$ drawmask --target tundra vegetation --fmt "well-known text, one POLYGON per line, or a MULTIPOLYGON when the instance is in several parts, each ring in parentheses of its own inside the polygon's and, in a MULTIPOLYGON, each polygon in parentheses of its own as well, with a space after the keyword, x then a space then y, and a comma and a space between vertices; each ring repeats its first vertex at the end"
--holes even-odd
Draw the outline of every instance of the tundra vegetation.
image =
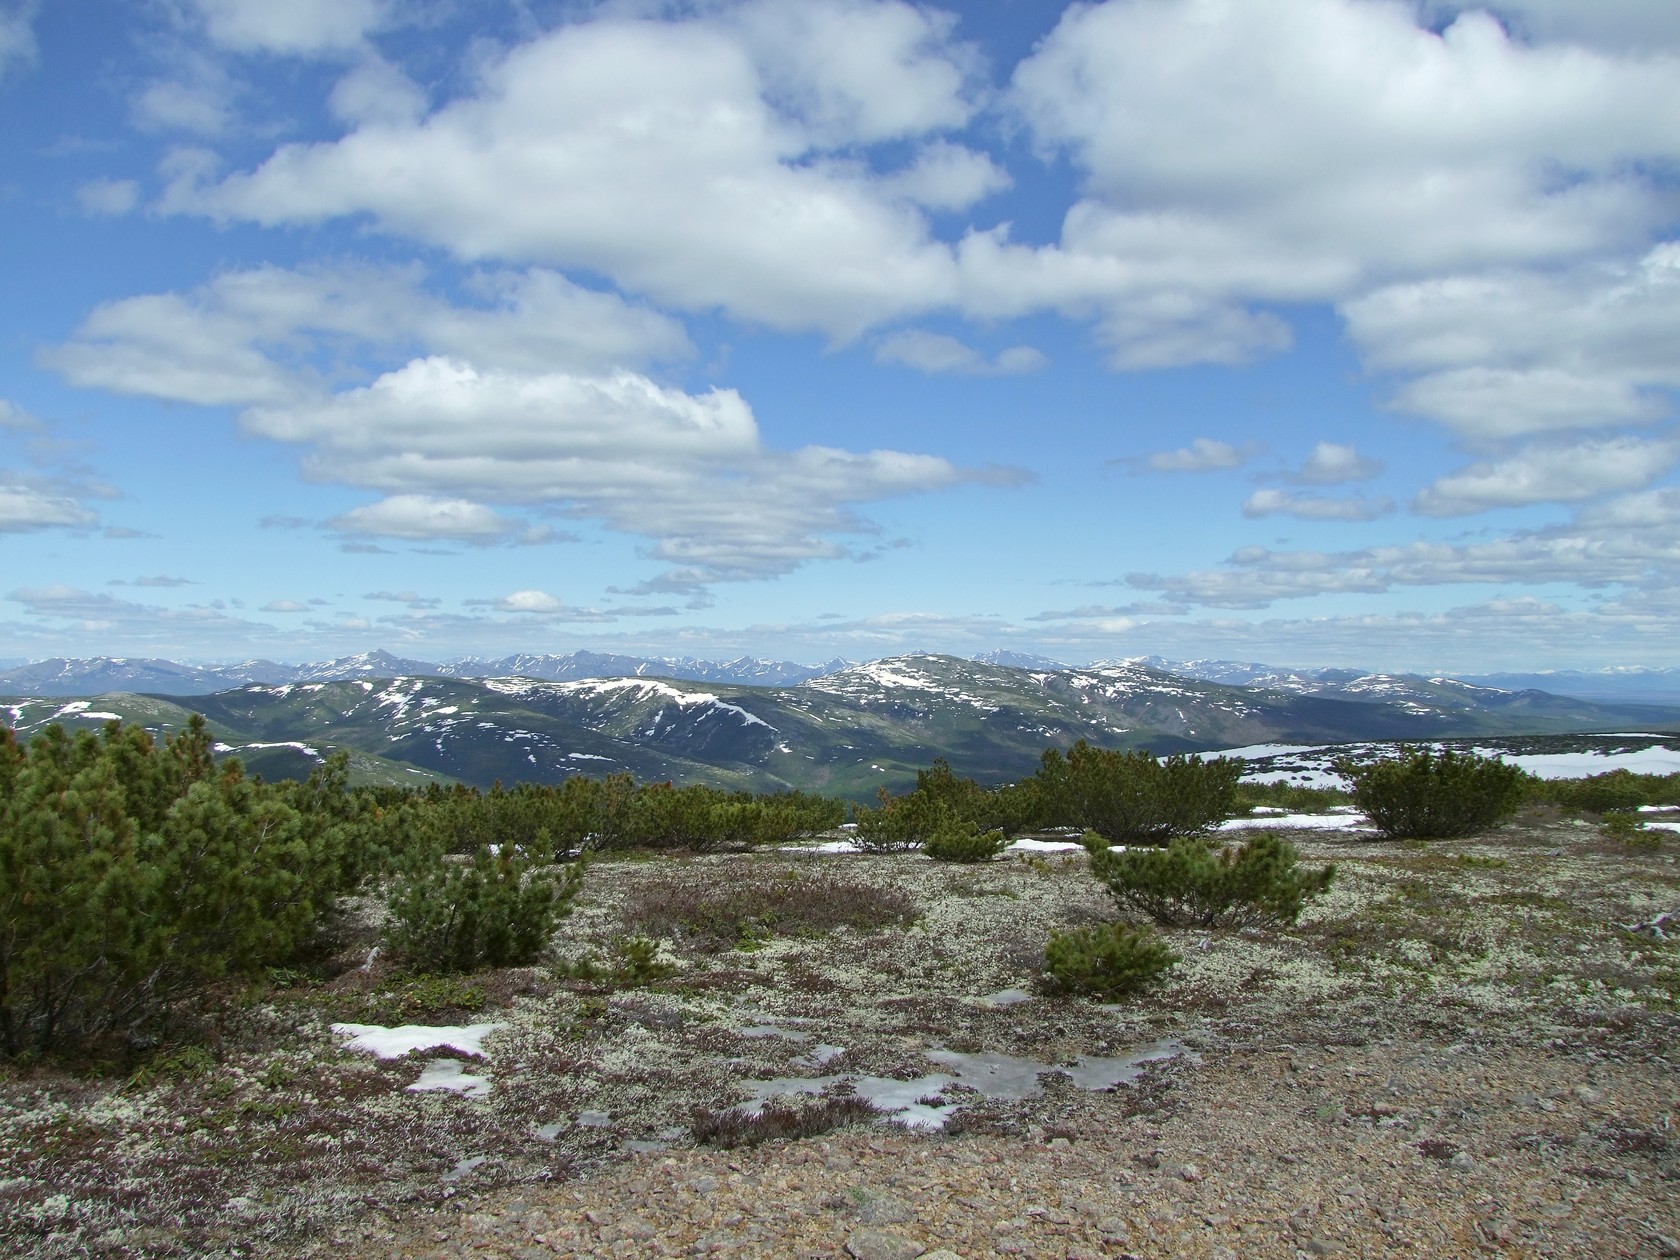
MULTIPOLYGON (((836 799, 578 778, 553 787, 352 789, 337 758, 303 782, 264 783, 213 757, 210 733, 199 722, 159 744, 135 726, 70 737, 50 727, 25 746, 0 731, 0 1087, 14 1109, 0 1170, 16 1198, 134 1150, 166 1150, 184 1172, 156 1201, 210 1239, 243 1186, 285 1203, 321 1149, 349 1170, 337 1203, 276 1210, 274 1229, 303 1232, 398 1182, 421 1199, 498 1124, 519 1177, 545 1177, 532 1129, 597 1106, 635 1130, 579 1122, 562 1149, 579 1168, 633 1137, 736 1147, 879 1119, 877 1110, 850 1096, 783 1100, 742 1111, 734 1077, 848 1072, 912 1078, 929 1065, 903 1051, 908 1038, 969 1053, 1012 1045, 1056 1062, 1239 1012, 1273 1024, 1326 1004, 1396 1002, 1396 1019, 1434 993, 1438 1019, 1499 1021, 1531 1007, 1548 1030, 1680 1012, 1680 968, 1668 908, 1680 891, 1660 829, 1642 825, 1639 807, 1680 804, 1680 776, 1607 775, 1549 784, 1461 759, 1415 754, 1349 770, 1355 791, 1238 782, 1239 765, 1220 758, 1150 758, 1076 745, 1019 783, 985 788, 936 761, 908 792, 853 811, 836 799), (442 1163, 403 1153, 391 1093, 410 1088, 413 1067, 362 1065, 336 1047, 330 1022, 407 1023, 505 1021, 506 1059, 521 1071, 480 1105, 425 1094, 413 1116, 442 1163), (1493 826, 1520 807, 1524 822, 1457 850, 1376 835, 1218 831, 1220 821, 1244 812, 1348 808, 1365 783, 1380 785, 1378 806, 1493 826), (142 1100, 99 1110, 96 1122, 26 1101, 81 1091, 142 1100), (1069 852, 1001 855, 1008 841, 1031 833, 1084 840, 1069 852), (799 840, 853 834, 864 856, 829 859, 799 840), (1029 1003, 993 1013, 991 989, 1029 1003), (200 1183, 220 1187, 197 1208, 187 1201, 200 1183)), ((72 1229, 41 1206, 0 1207, 0 1240, 91 1239, 148 1209, 115 1200, 72 1229)), ((1001 1110, 970 1102, 965 1124, 1004 1125, 1001 1110)))

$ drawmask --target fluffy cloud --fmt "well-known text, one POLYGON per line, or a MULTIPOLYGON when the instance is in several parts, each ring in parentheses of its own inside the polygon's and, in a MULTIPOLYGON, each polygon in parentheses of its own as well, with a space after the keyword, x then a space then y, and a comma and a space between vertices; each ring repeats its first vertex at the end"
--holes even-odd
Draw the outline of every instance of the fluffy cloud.
POLYGON ((252 409, 243 418, 249 432, 307 446, 306 475, 386 491, 389 499, 340 517, 339 527, 400 537, 493 537, 508 530, 508 522, 479 503, 546 504, 653 541, 649 554, 676 566, 677 586, 786 573, 807 560, 845 554, 831 535, 865 530, 851 504, 949 486, 979 476, 939 458, 889 451, 859 454, 820 446, 782 452, 763 448, 750 407, 731 390, 689 395, 628 371, 599 375, 481 370, 459 360, 431 357, 382 375, 369 386, 289 406, 252 409))
POLYGON ((77 191, 77 198, 84 211, 89 214, 119 216, 129 213, 138 204, 140 193, 137 181, 100 178, 84 183, 77 191))
POLYGON ((389 230, 440 245, 462 258, 523 260, 604 272, 623 287, 685 309, 715 309, 781 328, 820 329, 848 337, 887 316, 935 307, 954 292, 951 252, 929 240, 927 223, 914 206, 873 188, 853 163, 820 160, 827 145, 877 140, 963 122, 972 110, 958 92, 964 75, 938 44, 941 24, 906 6, 832 3, 775 18, 787 6, 762 6, 730 19, 661 23, 604 18, 555 30, 517 47, 484 67, 477 90, 414 122, 362 125, 337 142, 285 145, 257 169, 210 187, 178 186, 172 205, 271 225, 366 213, 389 230), (909 32, 877 44, 850 37, 821 74, 806 66, 807 32, 765 31, 779 22, 800 27, 831 11, 867 28, 876 18, 909 32), (773 52, 779 73, 767 75, 761 62, 773 52))
POLYGON ((0 533, 28 532, 50 528, 88 528, 98 525, 98 517, 61 488, 7 469, 0 469, 0 533))
POLYGON ((37 47, 33 30, 33 21, 39 6, 37 0, 23 0, 23 3, 10 3, 0 9, 0 81, 15 67, 32 64, 37 56, 37 47))
POLYGON ((1605 441, 1531 447, 1506 459, 1474 465, 1436 481, 1417 496, 1412 509, 1426 516, 1466 515, 1494 508, 1549 502, 1575 502, 1645 487, 1665 473, 1680 457, 1680 445, 1673 441, 1647 441, 1625 438, 1605 441))
POLYGON ((346 533, 416 540, 448 540, 479 543, 502 540, 520 528, 518 524, 477 503, 418 494, 397 494, 372 504, 354 508, 329 522, 330 527, 346 533))
POLYGON ((388 20, 390 6, 387 0, 286 0, 285 4, 266 0, 188 0, 212 41, 222 47, 245 53, 261 52, 292 55, 307 55, 356 48, 369 32, 376 30, 388 20))
POLYGON ((1263 608, 1278 600, 1341 593, 1379 594, 1398 588, 1475 584, 1532 586, 1562 583, 1590 589, 1617 586, 1636 591, 1660 591, 1680 586, 1680 490, 1656 488, 1587 505, 1570 522, 1474 542, 1419 541, 1342 551, 1276 551, 1255 545, 1236 550, 1223 568, 1173 575, 1138 573, 1127 575, 1128 584, 1185 605, 1242 609, 1263 608))
POLYGON ((927 373, 950 373, 970 375, 1005 375, 1033 372, 1047 366, 1047 358, 1033 347, 1021 345, 1006 348, 993 359, 988 359, 972 347, 951 336, 923 330, 907 330, 884 337, 875 349, 876 362, 901 364, 927 373))
POLYGON ((1245 517, 1258 518, 1273 515, 1285 515, 1308 520, 1352 522, 1373 520, 1394 511, 1394 502, 1385 498, 1356 498, 1335 499, 1268 488, 1256 491, 1244 502, 1242 510, 1245 517))
POLYGON ((1450 15, 1472 8, 1493 7, 1517 36, 1533 42, 1550 41, 1575 42, 1615 52, 1646 53, 1656 49, 1680 50, 1680 28, 1676 28, 1674 7, 1666 0, 1595 0, 1589 4, 1574 0, 1502 0, 1492 5, 1432 0, 1425 7, 1431 17, 1450 15))
POLYGON ((102 304, 87 317, 67 344, 42 352, 41 360, 81 386, 208 405, 272 404, 323 390, 325 373, 342 369, 346 349, 379 349, 415 342, 488 365, 522 368, 634 365, 687 354, 692 349, 682 328, 669 318, 613 295, 583 288, 552 272, 486 273, 476 279, 478 306, 456 306, 427 292, 417 268, 323 267, 296 271, 268 266, 224 274, 188 293, 148 294, 102 304))
POLYGON ((1373 367, 1423 373, 1400 389, 1396 406, 1443 421, 1468 437, 1491 440, 1564 429, 1602 427, 1647 422, 1663 414, 1668 404, 1661 391, 1680 388, 1680 367, 1671 348, 1680 341, 1680 243, 1655 246, 1633 262, 1596 262, 1549 273, 1502 271, 1450 276, 1384 288, 1343 306, 1350 331, 1373 367))
POLYGON ((1301 468, 1285 473, 1285 479, 1297 484, 1312 485, 1333 485, 1372 478, 1382 470, 1381 462, 1360 455, 1354 446, 1325 442, 1318 442, 1301 468))
POLYGON ((1136 469, 1167 473, 1202 472, 1238 468, 1259 453, 1258 445, 1249 444, 1239 447, 1218 440, 1198 437, 1187 447, 1128 460, 1136 469))

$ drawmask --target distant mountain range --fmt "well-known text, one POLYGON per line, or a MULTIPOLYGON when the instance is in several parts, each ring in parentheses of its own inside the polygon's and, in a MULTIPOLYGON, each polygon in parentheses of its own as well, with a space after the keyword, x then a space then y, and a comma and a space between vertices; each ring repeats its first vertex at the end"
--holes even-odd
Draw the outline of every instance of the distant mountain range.
POLYGON ((522 654, 496 659, 466 658, 442 664, 404 658, 379 650, 323 662, 291 665, 256 659, 227 665, 194 666, 161 659, 100 657, 79 659, 56 658, 0 671, 0 695, 78 697, 116 691, 183 696, 205 695, 254 683, 267 685, 419 676, 472 678, 519 676, 561 681, 589 678, 654 676, 695 681, 753 685, 788 685, 849 665, 842 659, 814 666, 744 657, 722 663, 686 657, 646 658, 581 651, 563 655, 522 654))
MULTIPOLYGON (((795 666, 806 678, 763 685, 622 673, 615 677, 539 677, 536 669, 561 672, 628 660, 657 669, 642 658, 522 657, 523 673, 477 676, 502 662, 463 663, 462 677, 417 670, 384 672, 397 660, 377 654, 333 663, 337 678, 313 677, 168 698, 122 690, 74 701, 20 696, 0 708, 22 735, 54 721, 83 726, 120 717, 162 731, 178 728, 194 710, 207 716, 224 749, 269 778, 302 773, 337 747, 352 750, 359 780, 412 783, 434 778, 475 783, 561 780, 573 774, 628 771, 641 778, 767 789, 793 787, 865 799, 878 785, 900 790, 937 755, 984 783, 1010 780, 1032 771, 1044 749, 1084 739, 1109 747, 1189 752, 1268 743, 1301 744, 1680 727, 1680 709, 1586 701, 1539 691, 1497 689, 1450 679, 1334 671, 1279 675, 1260 685, 1194 678, 1134 661, 1074 670, 1048 662, 1026 668, 936 655, 910 655, 829 670, 795 666)), ((737 661, 712 669, 773 672, 779 663, 737 661)), ((104 668, 140 666, 142 662, 105 662, 104 668)))

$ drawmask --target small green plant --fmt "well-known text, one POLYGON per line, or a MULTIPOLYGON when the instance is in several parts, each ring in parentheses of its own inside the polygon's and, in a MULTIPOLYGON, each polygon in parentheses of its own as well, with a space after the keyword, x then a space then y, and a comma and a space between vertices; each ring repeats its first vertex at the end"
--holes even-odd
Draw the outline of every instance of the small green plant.
POLYGON ((1120 922, 1083 929, 1053 932, 1045 948, 1046 968, 1058 988, 1068 992, 1107 998, 1125 997, 1160 979, 1179 959, 1154 931, 1120 922))
POLYGON ((1093 873, 1104 883, 1124 911, 1144 914, 1162 925, 1206 928, 1294 924, 1306 902, 1329 888, 1335 874, 1333 864, 1315 870, 1299 866, 1295 847, 1266 831, 1235 847, 1217 847, 1202 838, 1179 838, 1164 849, 1113 850, 1100 841, 1087 844, 1093 873))
POLYGON ((977 863, 991 861, 1003 852, 1008 843, 1003 831, 997 830, 982 832, 971 825, 952 820, 936 829, 924 844, 924 852, 936 861, 959 863, 977 863))
POLYGON ((618 987, 632 988, 642 987, 671 975, 675 969, 673 964, 661 958, 659 941, 645 936, 619 937, 614 943, 617 956, 612 978, 618 987))
POLYGON ((1496 759, 1456 751, 1402 750, 1400 756, 1362 764, 1344 758, 1335 763, 1336 771, 1350 781, 1355 802, 1380 832, 1391 838, 1439 839, 1463 837, 1489 830, 1516 812, 1524 797, 1529 777, 1520 768, 1496 759))

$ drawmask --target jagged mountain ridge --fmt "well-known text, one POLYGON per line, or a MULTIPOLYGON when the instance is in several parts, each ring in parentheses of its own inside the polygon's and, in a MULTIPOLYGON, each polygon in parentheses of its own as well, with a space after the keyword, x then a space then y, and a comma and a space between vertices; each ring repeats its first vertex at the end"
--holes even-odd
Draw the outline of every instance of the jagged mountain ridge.
MULTIPOLYGON (((1624 728, 1633 723, 1680 726, 1680 710, 1597 705, 1534 692, 1508 692, 1395 676, 1362 676, 1347 694, 1317 695, 1206 682, 1131 663, 1092 669, 1020 669, 938 655, 913 655, 854 666, 784 687, 701 684, 633 676, 613 679, 449 678, 432 675, 246 686, 188 700, 231 747, 334 746, 360 749, 386 763, 486 786, 494 781, 558 781, 576 773, 631 772, 639 778, 769 789, 796 787, 865 799, 878 785, 900 790, 936 756, 945 756, 959 772, 991 783, 1030 774, 1044 748, 1086 739, 1105 746, 1173 753, 1267 743, 1306 744, 1624 728)), ((78 724, 125 716, 122 697, 102 697, 65 718, 78 724)), ((14 725, 38 724, 53 701, 13 702, 14 725)))

